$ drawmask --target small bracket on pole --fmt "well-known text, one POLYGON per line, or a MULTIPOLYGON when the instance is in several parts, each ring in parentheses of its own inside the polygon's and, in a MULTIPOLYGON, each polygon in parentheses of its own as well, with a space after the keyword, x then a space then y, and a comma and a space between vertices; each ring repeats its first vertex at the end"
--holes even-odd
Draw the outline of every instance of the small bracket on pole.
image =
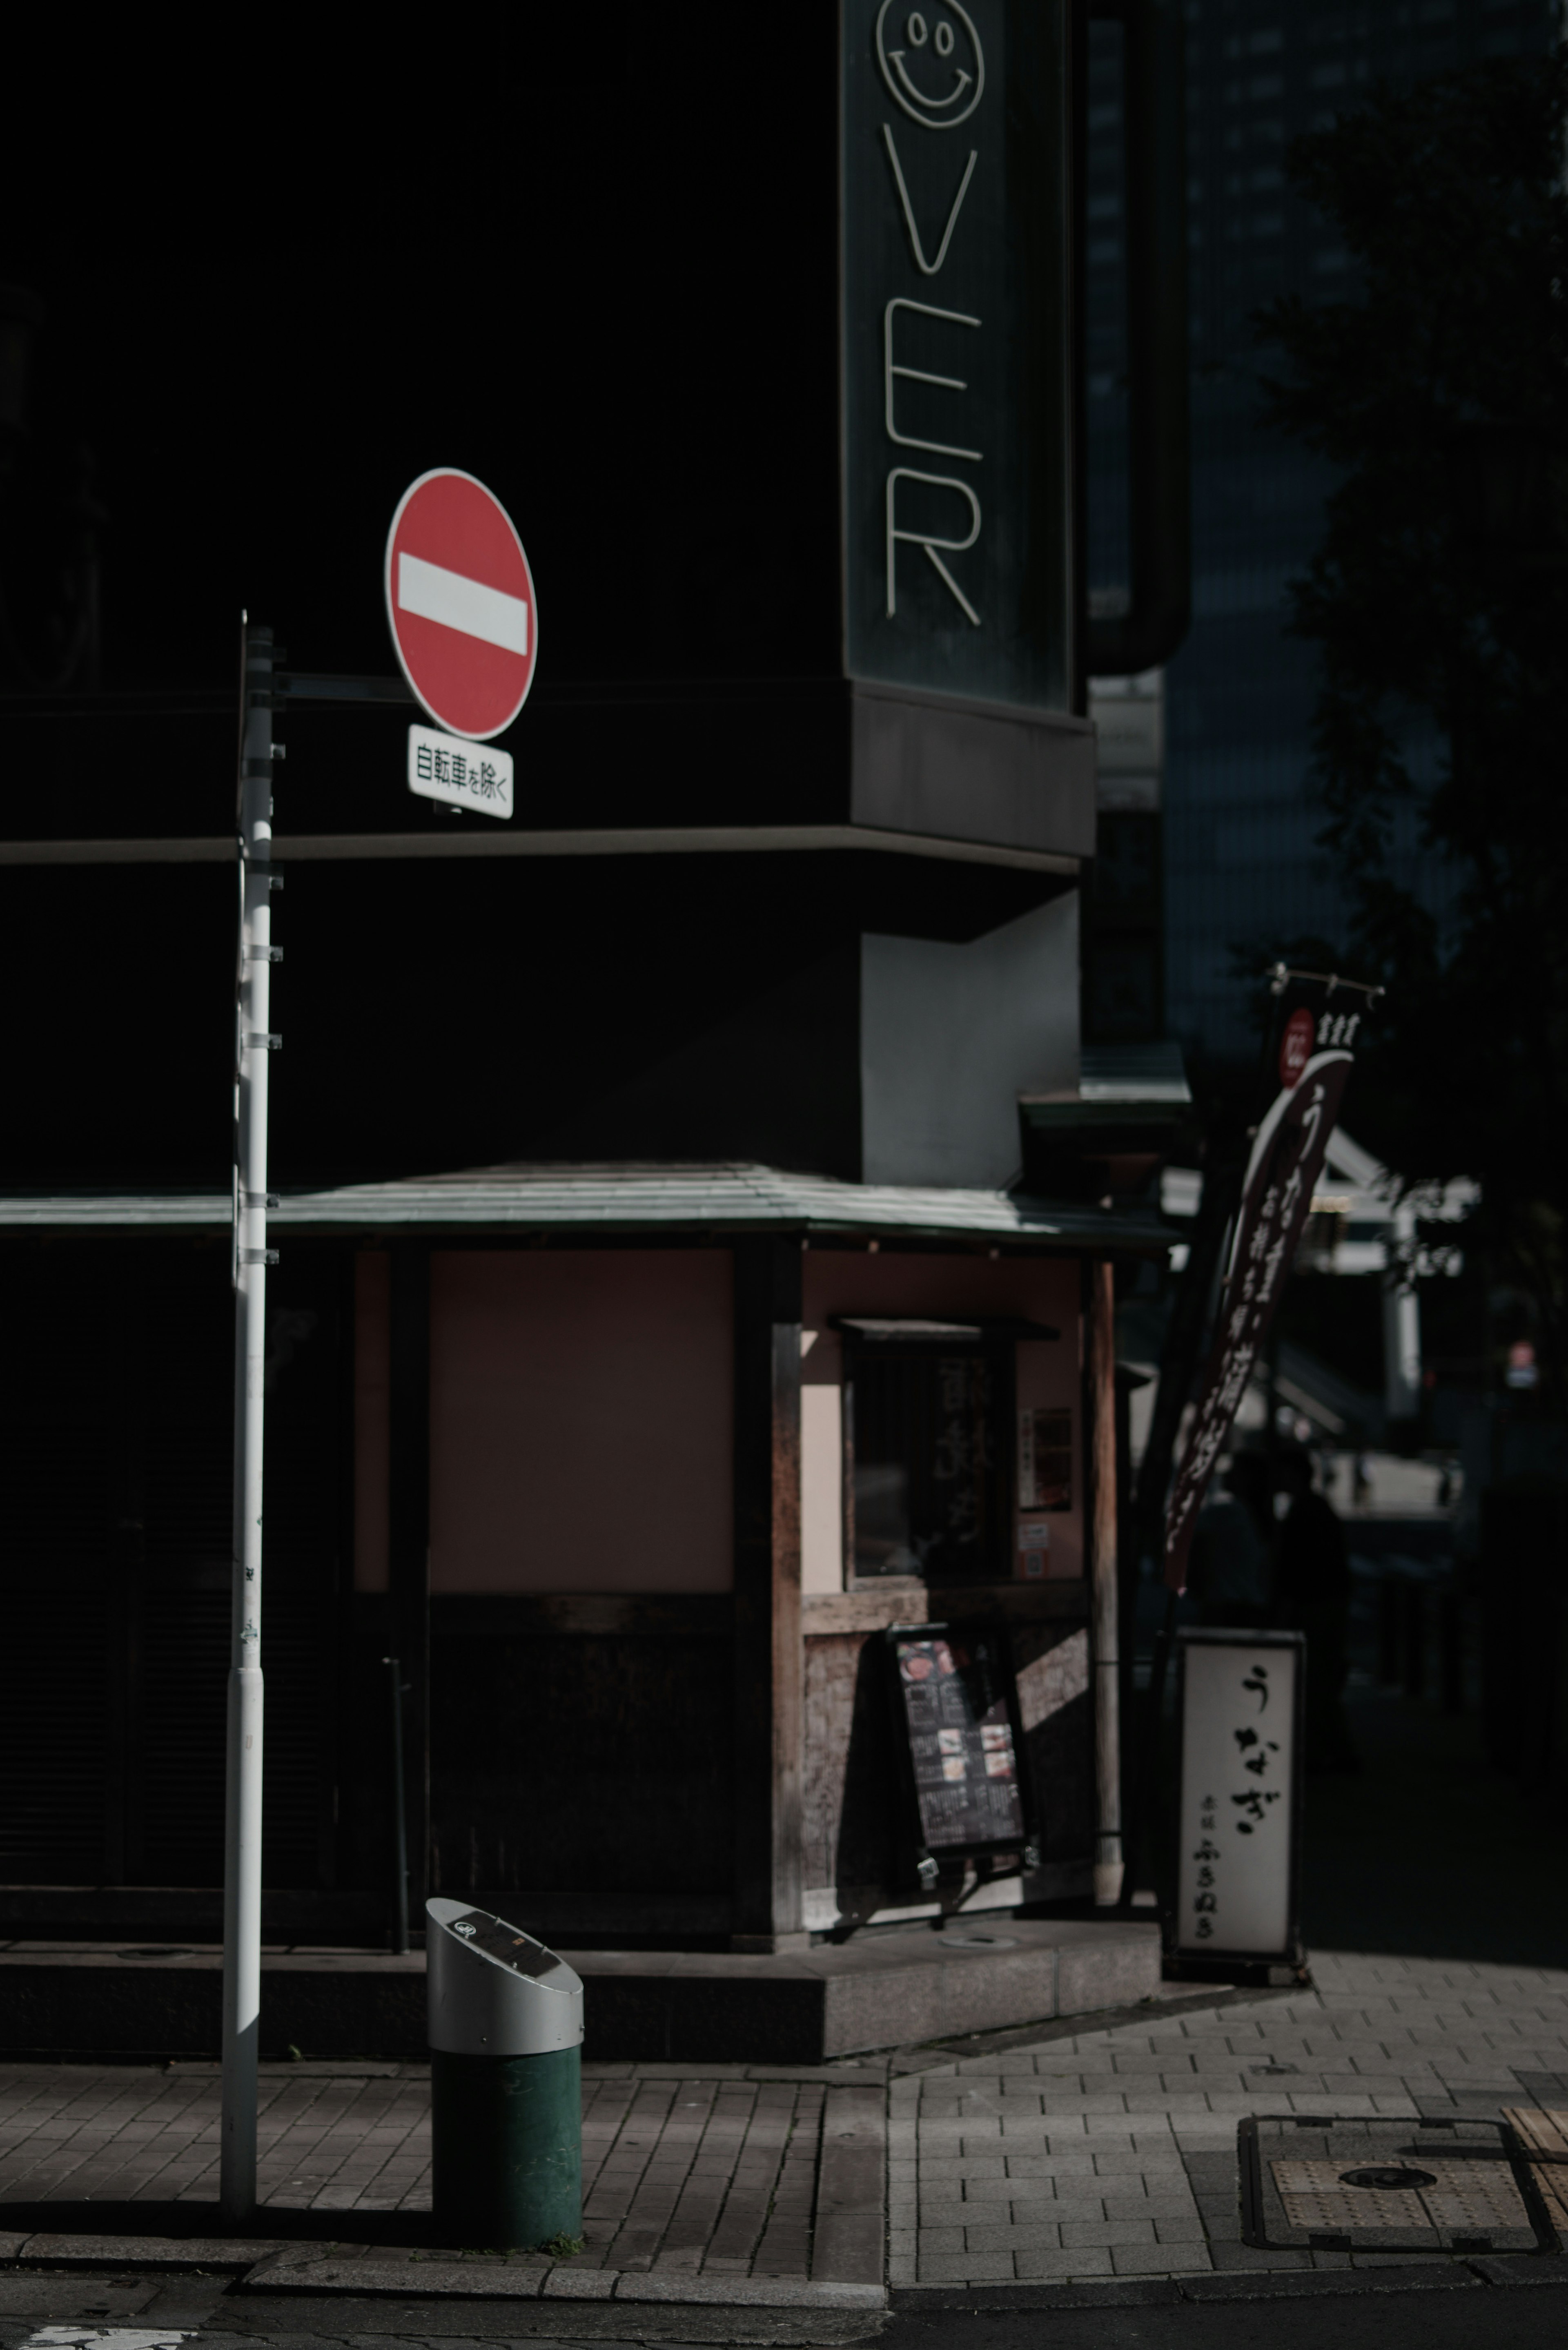
POLYGON ((1321 983, 1325 985, 1331 996, 1339 988, 1347 988, 1364 994, 1368 999, 1368 1008, 1387 992, 1382 985, 1356 981, 1337 973, 1312 972, 1289 967, 1282 962, 1277 962, 1267 970, 1271 993, 1279 996, 1293 980, 1321 983))

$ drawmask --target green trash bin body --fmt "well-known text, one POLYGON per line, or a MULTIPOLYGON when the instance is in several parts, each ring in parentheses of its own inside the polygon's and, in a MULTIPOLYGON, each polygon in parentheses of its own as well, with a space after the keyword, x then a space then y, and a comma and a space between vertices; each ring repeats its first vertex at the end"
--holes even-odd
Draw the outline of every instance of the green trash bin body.
POLYGON ((458 1901, 438 1898, 427 1902, 427 1969, 432 2095, 432 2205, 437 2234, 443 2241, 472 2249, 532 2249, 559 2236, 576 2237, 581 2228, 580 2047, 582 2036, 582 1986, 572 1969, 518 1927, 458 1901))

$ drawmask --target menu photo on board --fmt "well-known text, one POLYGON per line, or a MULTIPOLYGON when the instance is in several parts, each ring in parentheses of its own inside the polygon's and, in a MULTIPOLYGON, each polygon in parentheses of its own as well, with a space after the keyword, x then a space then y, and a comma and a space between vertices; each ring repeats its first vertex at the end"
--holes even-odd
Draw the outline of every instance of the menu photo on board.
POLYGON ((993 1626, 930 1625, 893 1627, 886 1636, 891 1665, 894 1724, 914 1814, 914 1832, 921 1860, 1023 1849, 1033 1841, 1033 1805, 1012 1668, 1004 1632, 993 1626))

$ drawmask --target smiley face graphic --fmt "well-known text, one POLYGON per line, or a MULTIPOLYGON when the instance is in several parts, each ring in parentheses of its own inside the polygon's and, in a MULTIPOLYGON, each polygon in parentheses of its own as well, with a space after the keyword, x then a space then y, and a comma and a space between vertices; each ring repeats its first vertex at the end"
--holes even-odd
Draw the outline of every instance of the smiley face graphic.
POLYGON ((876 44, 878 65, 889 92, 903 112, 922 128, 940 130, 958 126, 974 112, 985 87, 983 51, 971 15, 955 0, 935 0, 929 16, 919 8, 904 11, 901 0, 882 0, 876 25, 876 44))

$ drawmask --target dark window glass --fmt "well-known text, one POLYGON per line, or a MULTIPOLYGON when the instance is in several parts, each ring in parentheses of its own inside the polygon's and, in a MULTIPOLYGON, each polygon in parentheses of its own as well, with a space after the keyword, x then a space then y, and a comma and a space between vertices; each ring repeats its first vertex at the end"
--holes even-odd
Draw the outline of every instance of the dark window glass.
POLYGON ((1067 1409, 1037 1407, 1020 1414, 1020 1505, 1031 1511, 1070 1512, 1072 1508, 1072 1415, 1067 1409))
POLYGON ((979 1347, 967 1351, 894 1347, 857 1349, 853 1367, 855 1573, 860 1578, 908 1574, 942 1584, 999 1580, 1007 1575, 1010 1516, 1005 1441, 1011 1388, 999 1357, 979 1347))

